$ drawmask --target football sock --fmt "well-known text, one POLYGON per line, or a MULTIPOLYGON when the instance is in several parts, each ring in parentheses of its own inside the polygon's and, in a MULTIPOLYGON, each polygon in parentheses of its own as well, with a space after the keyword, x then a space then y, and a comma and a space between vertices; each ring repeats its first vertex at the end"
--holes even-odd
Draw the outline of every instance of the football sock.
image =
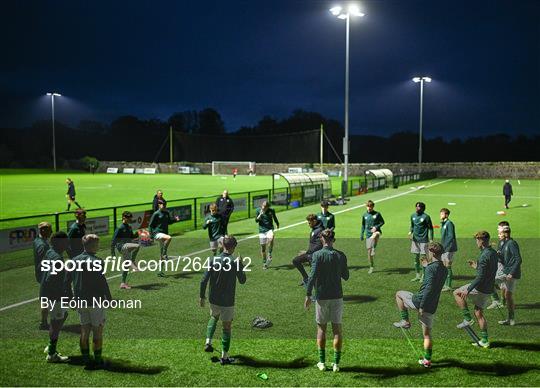
POLYGON ((415 254, 414 260, 415 270, 418 275, 420 272, 421 267, 420 260, 420 256, 419 254, 415 254))
POLYGON ((341 351, 334 350, 334 364, 339 364, 341 357, 341 351))
POLYGON ((49 341, 48 350, 48 354, 51 355, 55 354, 56 352, 57 343, 57 339, 50 339, 49 341))
POLYGON ((102 356, 102 349, 94 349, 94 358, 96 363, 101 363, 103 361, 102 356))
POLYGON ((80 349, 82 356, 83 361, 86 365, 90 360, 89 353, 89 348, 85 348, 87 349, 81 347, 80 349))
POLYGON ((485 342, 488 342, 488 333, 487 329, 485 330, 480 330, 480 335, 481 339, 485 342))
POLYGON ((408 310, 402 310, 400 311, 401 317, 402 320, 409 321, 409 315, 408 310))
POLYGON ((226 353, 228 352, 230 348, 231 338, 231 332, 223 330, 222 335, 222 351, 226 353))
POLYGON ((323 348, 319 348, 318 351, 319 358, 319 362, 324 363, 325 363, 325 349, 323 348))
POLYGON ((472 321, 472 317, 470 312, 468 308, 466 307, 462 309, 463 316, 465 320, 470 321, 472 321))
POLYGON ((273 247, 269 247, 268 251, 269 255, 271 255, 273 250, 273 247))
POLYGON ((508 312, 508 319, 512 319, 513 321, 515 314, 514 316, 514 311, 513 309, 509 309, 508 312))
POLYGON ((122 283, 126 283, 127 278, 129 271, 123 271, 122 274, 122 283))
POLYGON ((211 340, 213 337, 216 329, 217 323, 218 320, 215 317, 211 316, 211 317, 209 320, 207 325, 206 338, 211 340))
POLYGON ((498 293, 495 291, 494 291, 491 296, 493 301, 500 301, 500 299, 498 293))
POLYGON ((67 211, 69 211, 71 206, 71 205, 69 202, 67 206, 67 211))
POLYGON ((78 204, 79 203, 75 201, 75 203, 79 209, 80 208, 82 207, 78 204))
POLYGON ((425 349, 424 350, 424 358, 427 360, 431 360, 432 354, 432 348, 427 348, 425 349))
POLYGON ((447 281, 447 286, 451 288, 452 287, 453 273, 452 268, 450 267, 448 267, 448 273, 446 281, 447 281))

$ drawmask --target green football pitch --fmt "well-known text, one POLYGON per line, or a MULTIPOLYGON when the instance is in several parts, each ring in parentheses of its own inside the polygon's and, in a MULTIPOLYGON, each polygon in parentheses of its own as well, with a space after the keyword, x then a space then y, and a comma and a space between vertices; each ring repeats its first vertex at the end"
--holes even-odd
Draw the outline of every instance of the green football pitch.
MULTIPOLYGON (((330 208, 336 215, 336 248, 346 252, 351 278, 344 284, 344 348, 339 374, 316 370, 317 354, 313 305, 310 311, 303 310, 304 289, 298 286, 300 276, 290 262, 298 251, 306 248, 309 231, 304 219, 307 213, 320 211, 316 205, 277 213, 282 228, 277 231, 272 267, 266 271, 262 269, 254 219, 233 222, 228 230, 240 240, 237 252, 253 261, 245 285, 238 285, 231 351, 237 361, 234 365, 222 366, 213 361, 219 356, 221 330, 217 326, 214 355, 202 351, 209 309, 198 307, 200 273, 178 269, 159 279, 153 271, 130 274, 131 290, 119 290, 120 276, 114 272, 107 274, 114 299, 140 299, 143 308, 108 310, 105 329, 104 356, 108 363, 104 370, 90 371, 83 368, 79 355, 77 313, 71 310, 59 340, 59 351, 73 359, 67 364, 46 364, 43 349, 47 342, 47 333, 38 330, 39 309, 31 257, 21 258, 23 265, 8 267, 0 273, 0 312, 1 364, 0 385, 109 385, 297 386, 540 386, 540 294, 537 277, 540 267, 537 257, 540 247, 540 182, 529 180, 513 182, 515 195, 505 215, 497 215, 503 210, 502 180, 436 179, 351 198, 347 205, 330 208), (508 220, 523 257, 522 276, 516 291, 516 327, 500 326, 496 322, 504 317, 506 310, 487 310, 491 349, 479 349, 471 346, 467 334, 455 326, 463 318, 450 293, 442 293, 435 321, 433 367, 427 370, 416 364, 417 357, 393 322, 400 319, 393 300, 396 290, 418 291, 419 284, 409 282, 414 273, 407 235, 410 217, 416 201, 423 201, 436 224, 440 207, 449 207, 457 231, 459 248, 454 265, 454 288, 474 279, 474 270, 468 267, 467 260, 479 256, 472 234, 481 229, 489 231, 495 244, 497 222, 508 220), (386 221, 377 251, 375 273, 368 275, 364 246, 358 237, 366 199, 373 199, 386 221), (273 321, 273 327, 263 330, 251 328, 251 321, 258 315, 273 321), (267 381, 257 377, 265 372, 267 381)), ((38 213, 35 207, 42 206, 44 211, 63 207, 63 175, 49 175, 40 182, 39 173, 24 178, 25 191, 10 186, 16 178, 3 175, 2 202, 9 201, 11 214, 38 213), (59 189, 39 190, 39 186, 58 186, 50 177, 60 180, 59 189)), ((101 180, 95 186, 112 184, 112 189, 127 191, 120 180, 134 177, 81 175, 75 179, 81 201, 86 207, 101 206, 103 200, 129 202, 110 193, 94 205, 91 201, 90 179, 101 180)), ((200 230, 174 237, 168 253, 174 256, 207 257, 207 232, 200 230)), ((253 190, 253 178, 242 177, 235 182, 239 185, 246 179, 246 189, 235 190, 230 178, 206 183, 233 191, 253 190)), ((159 247, 153 246, 141 249, 137 259, 158 259, 159 247)), ((420 325, 412 314, 414 345, 418 352, 422 348, 420 325)), ((163 181, 141 188, 133 187, 138 196, 152 197, 155 187, 167 183, 163 181)), ((184 192, 211 194, 209 186, 185 183, 184 192)), ((109 254, 109 240, 105 237, 99 254, 104 257, 109 254)), ((185 196, 167 185, 163 187, 168 197, 185 196)), ((327 341, 327 361, 332 361, 331 340, 327 341)), ((436 239, 440 237, 440 229, 435 229, 436 239)))

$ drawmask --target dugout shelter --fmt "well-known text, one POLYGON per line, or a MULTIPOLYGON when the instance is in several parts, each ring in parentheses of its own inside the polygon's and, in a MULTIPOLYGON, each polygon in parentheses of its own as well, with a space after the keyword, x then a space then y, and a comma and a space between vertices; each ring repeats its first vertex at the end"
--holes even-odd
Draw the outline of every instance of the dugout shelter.
POLYGON ((331 182, 329 176, 323 173, 274 173, 272 181, 272 190, 274 190, 276 180, 284 179, 287 185, 287 190, 288 196, 287 200, 290 205, 294 207, 317 202, 332 196, 332 191, 331 182))

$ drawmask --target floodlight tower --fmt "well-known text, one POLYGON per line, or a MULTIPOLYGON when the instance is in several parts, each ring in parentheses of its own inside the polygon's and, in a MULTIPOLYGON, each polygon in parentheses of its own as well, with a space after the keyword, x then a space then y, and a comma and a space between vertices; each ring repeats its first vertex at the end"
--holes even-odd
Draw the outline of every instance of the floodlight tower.
POLYGON ((431 77, 423 76, 421 77, 415 77, 411 80, 416 83, 420 83, 420 109, 419 132, 419 142, 418 155, 418 159, 419 173, 422 169, 422 153, 423 131, 423 94, 424 82, 430 83, 432 81, 431 77))
POLYGON ((366 15, 361 12, 356 4, 349 4, 346 10, 340 6, 336 6, 330 9, 330 12, 339 19, 346 21, 346 36, 345 81, 345 118, 344 123, 345 135, 343 141, 344 167, 342 190, 342 198, 347 191, 348 186, 348 173, 349 151, 349 49, 350 21, 351 17, 362 17, 366 15))
POLYGON ((46 95, 51 97, 52 117, 52 145, 53 167, 55 172, 57 170, 56 161, 55 137, 55 115, 54 98, 59 96, 60 98, 61 94, 55 92, 51 92, 46 95))

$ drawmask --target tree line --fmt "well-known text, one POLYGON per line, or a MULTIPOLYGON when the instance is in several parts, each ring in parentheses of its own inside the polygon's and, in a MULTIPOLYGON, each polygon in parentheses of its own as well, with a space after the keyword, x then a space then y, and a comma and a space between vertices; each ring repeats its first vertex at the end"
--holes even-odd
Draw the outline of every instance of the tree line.
MULTIPOLYGON (((213 148, 207 146, 214 141, 218 147, 224 136, 233 138, 238 147, 231 147, 229 160, 242 160, 242 147, 245 139, 264 135, 265 141, 278 142, 287 140, 286 134, 318 130, 323 125, 325 134, 324 149, 324 161, 330 163, 339 163, 342 156, 342 140, 345 130, 340 122, 325 117, 319 113, 296 110, 288 117, 280 120, 266 115, 254 126, 244 126, 233 132, 226 132, 224 123, 218 111, 210 107, 199 111, 185 111, 172 114, 168 120, 152 119, 145 120, 131 115, 119 117, 107 125, 96 121, 84 120, 74 127, 55 121, 57 158, 60 168, 67 162, 90 156, 101 160, 151 161, 168 162, 168 133, 171 126, 175 132, 195 137, 192 143, 199 148, 200 161, 212 161, 212 154, 204 151, 213 148), (267 135, 277 135, 273 139, 267 135)), ((521 135, 496 134, 485 136, 475 136, 464 139, 456 138, 449 140, 440 137, 423 139, 423 160, 427 162, 480 161, 532 161, 539 160, 537 151, 540 147, 540 135, 521 135)), ((25 128, 4 128, 0 150, 0 167, 51 167, 51 120, 41 120, 25 128)), ((418 157, 418 134, 411 132, 399 132, 389 136, 367 135, 350 135, 350 162, 416 162, 418 157)), ((286 162, 306 157, 305 163, 318 162, 318 150, 305 150, 300 139, 298 146, 293 149, 294 155, 279 155, 280 160, 273 160, 273 155, 261 155, 258 162, 286 162)), ((175 144, 175 160, 182 160, 181 145, 175 144)), ((312 138, 308 143, 312 149, 314 142, 312 138)))

